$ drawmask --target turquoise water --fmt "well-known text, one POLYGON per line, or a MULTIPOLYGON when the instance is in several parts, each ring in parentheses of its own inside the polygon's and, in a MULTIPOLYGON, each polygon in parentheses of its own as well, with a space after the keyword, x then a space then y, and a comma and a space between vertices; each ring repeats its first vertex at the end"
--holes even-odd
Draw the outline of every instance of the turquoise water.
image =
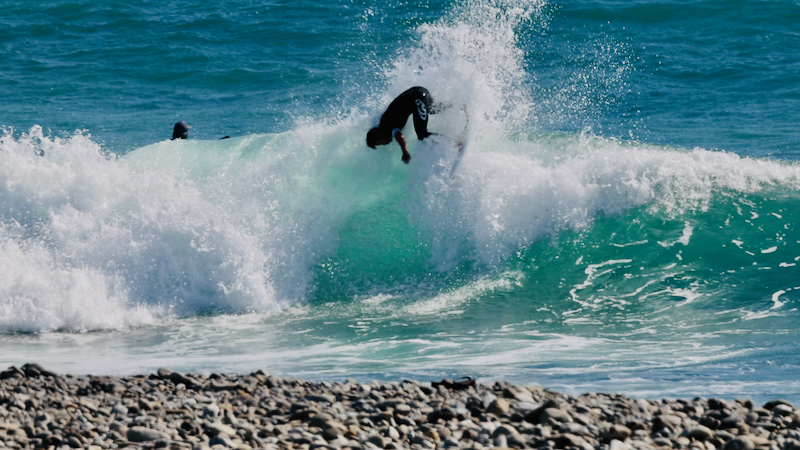
POLYGON ((186 1, 177 4, 57 1, 29 5, 4 2, 0 30, 0 126, 0 365, 34 361, 60 372, 128 374, 168 366, 176 370, 244 372, 258 368, 283 375, 316 379, 435 379, 464 376, 539 384, 575 393, 598 389, 646 397, 707 396, 800 399, 798 330, 800 165, 798 34, 799 5, 789 2, 583 1, 579 2, 475 1, 404 4, 228 1, 212 5, 186 1), (431 117, 429 128, 442 136, 409 143, 413 161, 405 167, 395 144, 372 151, 363 138, 392 98, 414 84, 428 87, 436 100, 456 106, 431 117), (193 126, 189 140, 169 141, 173 124, 181 119, 193 126), (466 154, 452 179, 456 139, 467 140, 466 154))

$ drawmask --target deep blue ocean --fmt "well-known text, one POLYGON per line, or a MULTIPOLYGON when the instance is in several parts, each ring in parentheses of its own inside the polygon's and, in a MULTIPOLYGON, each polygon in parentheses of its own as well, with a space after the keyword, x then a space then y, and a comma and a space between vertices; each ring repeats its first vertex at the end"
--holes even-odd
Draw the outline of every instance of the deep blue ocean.
POLYGON ((34 361, 57 373, 126 375, 168 367, 180 371, 242 373, 258 369, 298 379, 427 380, 465 376, 540 385, 572 393, 603 391, 650 398, 696 396, 800 401, 800 161, 800 3, 796 1, 674 0, 473 0, 402 2, 281 0, 176 1, 58 0, 0 2, 0 368, 34 361), (440 135, 417 142, 410 121, 405 130, 413 160, 404 166, 396 143, 372 151, 364 138, 394 96, 415 85, 426 86, 436 101, 452 106, 430 117, 429 129, 440 135), (169 140, 178 120, 193 126, 188 140, 169 140), (462 161, 452 173, 458 140, 466 142, 462 161))

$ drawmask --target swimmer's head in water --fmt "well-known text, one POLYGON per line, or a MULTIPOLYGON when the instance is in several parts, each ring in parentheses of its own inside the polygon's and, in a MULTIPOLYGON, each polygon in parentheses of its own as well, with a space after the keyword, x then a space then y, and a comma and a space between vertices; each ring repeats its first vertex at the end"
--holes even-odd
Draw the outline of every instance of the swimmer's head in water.
POLYGON ((367 133, 366 142, 369 147, 375 149, 377 145, 385 145, 389 144, 392 140, 391 133, 388 133, 376 127, 377 128, 373 128, 367 133))
POLYGON ((180 121, 174 125, 174 129, 172 139, 184 139, 188 138, 190 126, 184 121, 180 121))

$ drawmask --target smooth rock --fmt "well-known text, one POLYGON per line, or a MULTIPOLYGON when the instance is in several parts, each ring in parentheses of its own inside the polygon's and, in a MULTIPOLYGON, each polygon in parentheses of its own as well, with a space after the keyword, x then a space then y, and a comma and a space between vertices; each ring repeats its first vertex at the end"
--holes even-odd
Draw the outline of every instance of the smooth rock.
POLYGON ((513 426, 504 424, 496 428, 492 434, 492 438, 494 439, 502 435, 506 436, 511 435, 518 434, 518 432, 513 426))
POLYGON ((368 438, 367 441, 368 442, 376 446, 377 447, 382 449, 386 447, 386 440, 381 436, 377 435, 373 435, 368 438))
POLYGON ((793 414, 794 410, 790 405, 782 404, 778 404, 769 410, 775 414, 782 416, 789 416, 793 414))
POLYGON ((222 433, 226 434, 229 437, 233 437, 237 435, 237 433, 235 429, 227 425, 218 422, 216 423, 208 424, 205 428, 205 433, 211 437, 217 436, 222 433))
POLYGON ((441 440, 440 436, 437 430, 435 429, 430 429, 425 432, 425 436, 426 436, 437 442, 441 440))
POLYGON ((482 399, 483 408, 488 410, 493 401, 494 402, 497 398, 498 397, 491 392, 487 392, 483 394, 482 399))
POLYGON ((542 405, 526 414, 524 418, 525 421, 531 423, 536 424, 540 423, 542 414, 546 409, 551 408, 558 408, 558 403, 551 399, 547 399, 542 405))
POLYGON ((390 425, 385 432, 385 436, 390 438, 394 440, 396 440, 400 439, 400 434, 397 429, 391 426, 390 425))
POLYGON ((714 437, 714 432, 707 427, 700 425, 687 428, 681 433, 681 436, 700 441, 703 441, 711 439, 714 437))
POLYGON ((782 399, 777 399, 768 402, 764 404, 763 408, 767 410, 771 410, 775 407, 779 405, 785 405, 791 408, 793 408, 793 404, 790 402, 786 400, 782 399))
POLYGON ((755 446, 768 446, 772 444, 774 442, 769 439, 761 436, 751 435, 743 435, 745 436, 740 436, 746 439, 751 441, 755 446))
POLYGON ((219 415, 220 411, 220 409, 218 405, 212 403, 205 406, 204 407, 202 415, 203 418, 213 418, 219 415))
POLYGON ((607 429, 603 433, 601 438, 605 441, 614 441, 612 440, 624 441, 632 435, 631 429, 623 425, 617 424, 613 424, 607 429))
POLYGON ((655 417, 653 423, 653 430, 659 430, 665 428, 676 429, 680 427, 682 423, 682 419, 678 416, 667 414, 662 414, 655 417))
POLYGON ((581 437, 568 433, 566 433, 559 436, 554 439, 557 447, 562 448, 573 446, 578 447, 584 447, 588 445, 587 441, 581 437))
POLYGON ((755 446, 751 440, 745 438, 740 436, 736 436, 729 440, 723 445, 722 450, 754 450, 755 446))
POLYGON ((502 398, 496 398, 489 406, 486 410, 498 416, 508 412, 510 408, 508 401, 502 398))
POLYGON ((609 444, 609 450, 629 450, 630 448, 628 445, 621 441, 617 439, 613 439, 609 444))
POLYGON ((542 413, 540 417, 541 422, 545 423, 549 420, 556 422, 563 423, 568 422, 572 422, 573 420, 569 413, 560 409, 554 408, 546 408, 542 413))
POLYGON ((519 402, 535 403, 535 402, 531 394, 525 390, 526 391, 518 391, 514 393, 514 398, 519 402))
POLYGON ((55 373, 47 370, 41 367, 39 364, 30 363, 22 366, 21 368, 27 377, 33 377, 44 376, 57 377, 59 376, 55 373))
POLYGON ((443 441, 442 446, 444 448, 460 448, 461 446, 458 440, 455 439, 451 437, 452 438, 448 438, 443 441))
POLYGON ((208 445, 212 447, 216 445, 221 445, 227 448, 238 448, 238 445, 231 440, 227 435, 223 434, 219 434, 209 440, 208 445))
POLYGON ((169 436, 162 432, 149 428, 138 426, 134 426, 129 429, 126 436, 128 441, 137 443, 153 441, 160 439, 170 438, 169 436))
POLYGON ((674 446, 673 445, 672 441, 666 438, 662 437, 658 437, 653 439, 654 444, 660 447, 672 448, 674 446))
POLYGON ((318 394, 314 395, 308 395, 304 398, 309 401, 320 403, 328 403, 332 404, 336 402, 336 396, 327 394, 318 394))
POLYGON ((536 410, 540 406, 534 403, 524 402, 518 402, 511 405, 512 409, 519 413, 523 415, 523 417, 532 411, 536 410))
POLYGON ((527 438, 522 434, 517 433, 513 434, 506 435, 507 442, 507 446, 519 448, 523 448, 527 447, 527 438))

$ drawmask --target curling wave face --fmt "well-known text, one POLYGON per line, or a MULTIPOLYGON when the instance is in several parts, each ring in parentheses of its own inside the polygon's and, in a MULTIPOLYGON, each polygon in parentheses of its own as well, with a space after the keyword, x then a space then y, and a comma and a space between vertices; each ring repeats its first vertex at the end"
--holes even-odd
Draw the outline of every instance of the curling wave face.
POLYGON ((666 221, 677 224, 672 237, 621 237, 620 247, 646 241, 667 253, 725 217, 722 242, 737 248, 756 246, 765 256, 792 243, 769 235, 784 228, 800 181, 800 166, 702 150, 684 151, 582 136, 481 134, 453 180, 448 175, 456 150, 448 139, 433 139, 413 145, 414 163, 404 168, 393 151, 365 151, 358 125, 308 126, 283 134, 250 136, 224 141, 167 141, 141 148, 119 158, 106 154, 85 134, 62 138, 46 137, 37 126, 15 139, 9 132, 0 142, 4 263, 0 295, 4 312, 1 325, 6 331, 89 330, 152 323, 155 317, 272 311, 294 304, 390 292, 408 302, 469 284, 470 280, 514 267, 529 275, 536 263, 518 262, 518 255, 566 232, 589 232, 598 218, 616 223, 666 221), (753 194, 762 199, 749 214, 774 223, 760 242, 741 243, 749 222, 736 223, 753 194))

